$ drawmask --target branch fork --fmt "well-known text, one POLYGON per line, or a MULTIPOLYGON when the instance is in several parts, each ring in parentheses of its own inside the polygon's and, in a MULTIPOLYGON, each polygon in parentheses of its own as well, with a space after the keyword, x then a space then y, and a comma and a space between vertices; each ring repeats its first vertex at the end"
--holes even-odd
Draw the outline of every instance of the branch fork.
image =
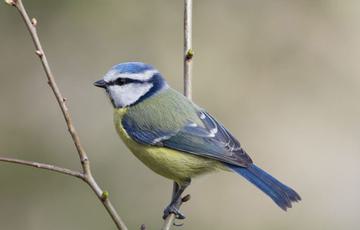
POLYGON ((30 19, 22 2, 22 0, 5 0, 6 3, 16 8, 22 17, 34 43, 36 55, 39 57, 47 78, 47 81, 54 94, 58 104, 61 110, 70 134, 77 151, 82 167, 82 172, 75 171, 57 166, 53 165, 35 162, 2 157, 0 157, 0 161, 19 164, 48 170, 79 178, 86 182, 92 190, 93 190, 108 212, 116 226, 118 230, 127 230, 126 226, 109 200, 109 193, 101 189, 92 175, 90 164, 87 154, 80 141, 79 136, 72 121, 70 111, 65 103, 66 99, 62 95, 52 72, 46 56, 39 39, 36 28, 38 22, 36 18, 30 19))

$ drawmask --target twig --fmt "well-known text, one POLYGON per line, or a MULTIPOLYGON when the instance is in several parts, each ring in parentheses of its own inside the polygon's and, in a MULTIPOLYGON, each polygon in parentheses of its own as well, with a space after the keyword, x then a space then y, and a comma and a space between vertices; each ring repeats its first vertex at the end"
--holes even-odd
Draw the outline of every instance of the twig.
POLYGON ((161 230, 169 230, 173 224, 175 219, 175 215, 173 214, 172 214, 168 216, 165 220, 161 230))
POLYGON ((108 198, 108 193, 103 192, 95 180, 92 174, 90 167, 90 163, 86 153, 80 141, 80 139, 73 124, 70 113, 67 106, 65 102, 66 100, 62 95, 55 81, 55 79, 50 67, 44 51, 41 44, 38 36, 36 27, 37 25, 37 21, 34 17, 31 21, 28 15, 21 0, 5 0, 6 3, 15 7, 18 11, 23 19, 28 30, 32 38, 34 45, 36 49, 35 52, 40 59, 44 70, 46 74, 49 86, 50 86, 55 96, 64 117, 69 132, 76 147, 80 160, 82 166, 83 174, 83 179, 91 188, 95 193, 106 209, 116 225, 119 230, 126 230, 127 228, 125 224, 120 217, 116 211, 108 198), (104 194, 107 194, 105 197, 104 194))
POLYGON ((0 161, 5 162, 28 166, 38 168, 47 170, 59 173, 76 177, 82 179, 84 179, 84 174, 80 172, 75 171, 65 168, 53 165, 42 163, 31 161, 22 160, 11 158, 4 157, 0 157, 0 161))
MULTIPOLYGON (((192 96, 192 62, 194 54, 192 47, 192 7, 193 3, 192 0, 184 0, 184 77, 183 75, 184 81, 184 95, 191 100, 192 96)), ((175 214, 171 213, 173 214, 168 215, 163 224, 162 230, 169 230, 174 223, 175 218, 175 214)), ((179 203, 177 207, 178 208, 191 197, 187 194, 179 203)), ((174 181, 174 188, 177 187, 175 183, 174 181)), ((173 193, 177 191, 173 191, 173 193)))
POLYGON ((192 0, 184 0, 184 95, 190 99, 192 98, 192 62, 194 54, 192 47, 192 4, 193 6, 192 0))

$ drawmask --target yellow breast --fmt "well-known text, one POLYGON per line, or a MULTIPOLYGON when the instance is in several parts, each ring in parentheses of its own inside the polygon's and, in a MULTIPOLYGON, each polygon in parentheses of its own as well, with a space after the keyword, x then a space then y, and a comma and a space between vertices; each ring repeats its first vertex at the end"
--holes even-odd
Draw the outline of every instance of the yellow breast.
POLYGON ((125 108, 114 110, 114 121, 117 132, 123 141, 136 157, 140 160, 147 166, 155 172, 165 177, 180 183, 185 182, 189 179, 201 174, 221 169, 224 170, 225 168, 223 164, 217 161, 207 158, 201 157, 167 148, 148 145, 141 144, 131 139, 122 125, 122 119, 127 109, 125 108))

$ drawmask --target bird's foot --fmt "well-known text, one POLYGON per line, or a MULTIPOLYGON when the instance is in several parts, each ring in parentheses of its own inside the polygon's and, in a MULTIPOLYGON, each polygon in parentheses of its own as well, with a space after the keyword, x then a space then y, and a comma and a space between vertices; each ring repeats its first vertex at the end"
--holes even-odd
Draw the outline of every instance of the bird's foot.
POLYGON ((178 205, 175 204, 169 204, 171 205, 167 206, 165 210, 164 209, 163 219, 166 219, 169 215, 173 213, 174 215, 175 213, 175 218, 178 219, 184 219, 186 218, 179 210, 176 206, 178 205))

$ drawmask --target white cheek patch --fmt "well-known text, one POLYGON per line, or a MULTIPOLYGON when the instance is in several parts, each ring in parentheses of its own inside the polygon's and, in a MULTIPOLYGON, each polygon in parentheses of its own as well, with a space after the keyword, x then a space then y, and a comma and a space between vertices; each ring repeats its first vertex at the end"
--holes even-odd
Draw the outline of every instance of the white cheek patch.
POLYGON ((153 87, 153 83, 130 83, 121 86, 117 85, 113 85, 108 87, 109 93, 116 107, 124 107, 132 104, 138 101, 140 97, 144 95, 153 87))
POLYGON ((152 78, 154 74, 160 73, 156 70, 148 70, 144 72, 140 73, 124 73, 120 74, 115 70, 111 70, 104 76, 104 80, 107 82, 111 82, 114 81, 119 78, 126 78, 135 80, 146 81, 152 78))

